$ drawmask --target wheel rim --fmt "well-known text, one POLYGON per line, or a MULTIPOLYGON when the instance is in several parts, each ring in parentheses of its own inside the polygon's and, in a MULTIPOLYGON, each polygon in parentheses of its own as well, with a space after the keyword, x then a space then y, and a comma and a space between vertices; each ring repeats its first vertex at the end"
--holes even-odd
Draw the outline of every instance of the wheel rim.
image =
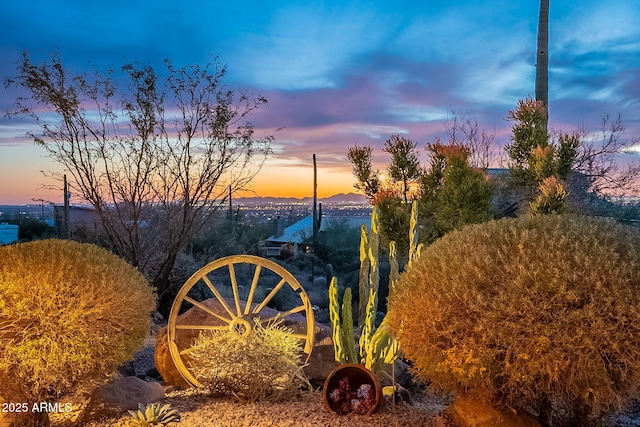
POLYGON ((249 255, 236 255, 215 260, 199 270, 188 279, 177 294, 172 306, 168 321, 168 337, 170 354, 178 371, 189 384, 198 387, 203 387, 188 368, 188 360, 185 355, 190 347, 179 343, 185 341, 184 336, 194 338, 202 331, 211 330, 227 330, 246 336, 253 331, 256 319, 262 326, 277 319, 286 319, 298 313, 306 317, 304 322, 296 324, 297 329, 290 334, 304 341, 303 351, 308 362, 314 343, 314 317, 311 304, 304 289, 291 273, 278 264, 265 258, 249 255), (197 324, 178 324, 178 317, 183 309, 189 306, 194 307, 202 311, 207 320, 197 324), (193 293, 197 287, 210 291, 216 303, 222 306, 221 314, 215 312, 204 304, 204 297, 199 298, 193 293), (264 314, 271 309, 268 305, 284 294, 292 307, 273 316, 264 314), (252 270, 250 287, 245 300, 243 298, 244 286, 238 280, 238 269, 252 270), (224 270, 228 271, 229 286, 217 282, 224 274, 224 270), (278 280, 272 288, 261 285, 261 280, 278 280), (232 294, 225 298, 224 292, 232 294))

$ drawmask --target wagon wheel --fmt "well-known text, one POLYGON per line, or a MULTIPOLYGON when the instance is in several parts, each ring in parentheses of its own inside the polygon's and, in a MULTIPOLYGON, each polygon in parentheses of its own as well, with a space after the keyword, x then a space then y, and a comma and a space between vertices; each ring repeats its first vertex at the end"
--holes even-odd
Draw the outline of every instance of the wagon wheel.
POLYGON ((242 335, 246 335, 252 332, 256 320, 263 326, 274 320, 283 320, 296 313, 304 314, 306 321, 290 334, 304 341, 303 352, 310 356, 314 342, 314 317, 311 304, 306 293, 294 276, 281 266, 270 260, 260 257, 248 255, 236 255, 215 260, 196 272, 187 280, 178 293, 173 303, 168 320, 168 337, 170 354, 179 372, 188 383, 197 387, 203 386, 189 371, 187 354, 194 340, 204 330, 227 330, 242 335), (286 292, 295 297, 289 299, 296 302, 293 307, 276 315, 265 313, 272 310, 266 307, 277 296, 286 292), (237 268, 249 268, 252 272, 252 278, 246 301, 241 300, 242 286, 238 284, 237 268), (178 315, 188 307, 194 307, 200 310, 202 321, 194 322, 198 324, 178 324, 178 315), (222 310, 214 311, 203 302, 206 297, 196 295, 195 289, 196 285, 205 290, 209 290, 215 298, 214 302, 221 305, 222 310), (264 290, 260 283, 265 276, 278 281, 273 287, 266 289, 264 298, 257 297, 257 290, 264 290), (227 299, 223 297, 221 290, 228 290, 229 287, 217 282, 221 274, 229 278, 232 295, 227 299), (224 270, 228 270, 228 276, 224 274, 224 270))

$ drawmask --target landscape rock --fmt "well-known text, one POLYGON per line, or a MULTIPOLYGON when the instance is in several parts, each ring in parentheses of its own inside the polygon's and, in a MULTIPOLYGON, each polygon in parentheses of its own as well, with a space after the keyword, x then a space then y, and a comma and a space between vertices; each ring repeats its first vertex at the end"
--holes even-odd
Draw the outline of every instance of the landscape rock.
POLYGON ((148 382, 134 376, 130 376, 121 378, 97 388, 93 391, 85 408, 80 418, 82 422, 99 418, 114 416, 131 409, 137 409, 139 403, 146 404, 158 401, 165 398, 164 388, 159 382, 148 382))
MULTIPOLYGON (((331 338, 331 327, 316 322, 315 327, 315 343, 307 365, 304 369, 307 376, 312 383, 323 382, 326 377, 337 365, 334 358, 333 344, 331 338)), ((154 358, 156 367, 164 381, 165 385, 180 386, 188 386, 187 382, 183 379, 172 360, 168 345, 167 332, 167 327, 163 327, 157 332, 154 358)), ((177 317, 177 324, 222 325, 222 321, 213 316, 208 314, 197 308, 193 307, 177 317)), ((291 314, 284 319, 283 325, 290 328, 297 333, 303 333, 306 328, 306 318, 299 314, 291 314)), ((198 331, 182 331, 177 338, 178 348, 188 348, 198 335, 198 331)), ((201 303, 214 312, 223 316, 229 316, 216 298, 210 298, 201 303)), ((277 310, 266 307, 261 312, 262 317, 271 317, 278 314, 277 310)), ((227 302, 233 306, 233 300, 227 302)))
POLYGON ((486 403, 469 397, 458 397, 446 412, 450 419, 452 419, 454 425, 461 427, 542 427, 537 421, 525 413, 511 411, 506 408, 497 408, 486 403))

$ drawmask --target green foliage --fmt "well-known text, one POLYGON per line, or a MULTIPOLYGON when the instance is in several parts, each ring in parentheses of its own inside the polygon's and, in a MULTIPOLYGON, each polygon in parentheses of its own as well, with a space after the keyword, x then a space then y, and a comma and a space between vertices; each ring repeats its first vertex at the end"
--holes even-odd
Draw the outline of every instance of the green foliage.
POLYGON ((562 181, 566 180, 574 165, 580 145, 579 134, 559 134, 553 140, 547 132, 547 110, 543 102, 534 100, 530 97, 518 102, 518 106, 509 112, 508 118, 513 122, 511 142, 505 147, 511 161, 510 174, 513 184, 525 191, 525 198, 534 199, 543 193, 541 200, 534 201, 535 206, 532 214, 561 211, 562 207, 545 205, 564 204, 564 196, 559 197, 563 191, 553 191, 555 197, 550 197, 550 186, 544 184, 546 179, 554 177, 562 187, 562 181))
POLYGON ((375 206, 380 208, 380 237, 385 247, 392 241, 396 242, 402 256, 407 257, 410 243, 407 231, 410 227, 411 205, 409 201, 420 200, 420 215, 418 223, 425 230, 420 234, 422 243, 431 243, 448 232, 470 223, 482 222, 493 218, 491 202, 493 195, 493 187, 482 170, 474 168, 470 165, 470 149, 458 143, 441 144, 438 139, 426 147, 430 157, 429 167, 422 167, 418 161, 415 142, 393 135, 386 143, 384 150, 392 155, 392 159, 388 166, 389 180, 380 183, 377 171, 371 171, 371 149, 356 146, 349 149, 349 158, 353 164, 355 177, 358 181, 356 187, 364 191, 375 206), (355 163, 362 159, 352 153, 366 150, 369 163, 355 163), (363 177, 375 176, 378 185, 373 186, 363 181, 363 177), (368 169, 365 173, 362 169, 368 169), (372 193, 374 187, 376 192, 372 193))
POLYGON ((567 194, 563 184, 557 180, 553 175, 552 177, 547 178, 540 184, 539 189, 540 192, 534 201, 530 203, 529 213, 533 216, 543 214, 559 214, 564 211, 565 201, 567 194))
POLYGON ((484 222, 492 218, 491 200, 492 196, 492 187, 483 173, 471 167, 468 162, 469 152, 466 148, 456 145, 428 144, 428 149, 431 154, 431 166, 430 170, 423 179, 424 194, 421 200, 421 210, 426 218, 427 229, 430 233, 428 242, 430 243, 450 231, 468 224, 484 222))
POLYGON ((440 388, 470 394, 543 415, 552 414, 554 422, 566 417, 579 424, 620 408, 640 393, 640 274, 640 236, 634 229, 605 219, 559 215, 505 219, 472 226, 452 232, 424 250, 420 258, 408 268, 389 297, 387 318, 404 354, 412 362, 416 373, 440 388))
POLYGON ((291 330, 277 323, 271 323, 265 326, 256 321, 251 331, 245 335, 230 331, 211 331, 200 335, 188 352, 193 374, 201 383, 209 388, 212 393, 230 395, 241 401, 253 402, 259 400, 280 401, 288 399, 307 383, 302 373, 301 355, 302 351, 301 341, 291 334, 291 330))
POLYGON ((138 406, 138 411, 129 411, 132 417, 132 422, 134 426, 141 427, 165 427, 167 424, 180 421, 180 416, 176 410, 171 408, 169 404, 162 405, 159 403, 152 403, 146 406, 140 403, 138 406))
POLYGON ((21 218, 18 220, 12 220, 7 223, 19 225, 18 233, 19 233, 18 237, 20 241, 28 241, 46 238, 51 238, 55 233, 54 228, 42 221, 35 218, 21 218))
POLYGON ((120 258, 94 245, 51 239, 0 247, 0 384, 0 401, 39 401, 52 400, 75 390, 78 386, 103 381, 121 364, 129 359, 141 345, 150 327, 150 314, 155 308, 155 296, 142 275, 120 258))

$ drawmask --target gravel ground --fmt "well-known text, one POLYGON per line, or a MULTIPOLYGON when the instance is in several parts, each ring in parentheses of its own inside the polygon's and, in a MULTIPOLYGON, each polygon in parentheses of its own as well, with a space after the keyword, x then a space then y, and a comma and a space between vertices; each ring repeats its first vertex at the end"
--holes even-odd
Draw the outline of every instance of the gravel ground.
MULTIPOLYGON (((201 390, 195 389, 175 389, 167 388, 164 402, 169 404, 181 414, 181 423, 172 423, 168 426, 192 427, 207 426, 242 427, 260 427, 267 426, 288 427, 332 426, 341 427, 378 426, 382 427, 407 426, 443 426, 444 422, 439 415, 451 402, 441 396, 420 393, 412 395, 413 405, 399 403, 394 406, 388 400, 378 413, 370 415, 350 415, 338 416, 324 407, 321 391, 302 392, 296 400, 280 403, 259 402, 253 403, 241 403, 229 398, 214 397, 201 390)), ((141 351, 135 355, 132 367, 136 375, 144 375, 153 366, 154 340, 148 339, 141 351)), ((131 417, 127 412, 117 417, 108 419, 102 419, 84 423, 81 427, 131 427, 131 417)), ((74 406, 74 412, 51 416, 51 427, 78 427, 80 424, 74 422, 80 413, 81 405, 74 406)))
MULTIPOLYGON (((167 389, 164 403, 168 403, 181 414, 181 423, 171 423, 166 427, 198 427, 202 426, 247 427, 295 427, 327 426, 346 427, 375 426, 386 427, 405 426, 418 427, 422 426, 449 427, 442 412, 450 405, 451 398, 424 392, 414 392, 411 396, 413 405, 402 403, 393 405, 387 400, 379 412, 371 415, 350 415, 338 416, 325 408, 321 391, 302 392, 297 399, 282 403, 257 402, 253 403, 240 403, 232 399, 213 397, 202 390, 192 389, 167 389)), ((610 419, 604 425, 608 427, 640 427, 640 401, 626 412, 610 419)), ((133 368, 137 375, 143 375, 153 366, 154 340, 148 340, 144 348, 134 357, 133 368)), ((81 427, 131 427, 131 417, 127 412, 117 417, 83 423, 81 427)), ((51 419, 51 427, 80 427, 74 420, 79 415, 81 407, 77 405, 73 412, 60 415, 53 415, 51 419)))
MULTIPOLYGON (((374 415, 349 415, 339 416, 330 412, 324 407, 321 392, 302 393, 297 400, 281 403, 258 402, 250 404, 240 403, 230 399, 214 398, 197 390, 190 389, 170 392, 164 402, 169 404, 181 414, 181 423, 170 423, 169 426, 207 427, 214 426, 236 427, 247 426, 299 427, 322 426, 350 427, 371 426, 389 427, 398 426, 444 426, 443 420, 437 415, 447 406, 447 402, 436 396, 423 396, 411 406, 404 404, 397 404, 394 409, 389 403, 374 415)), ((106 419, 85 423, 83 427, 129 427, 131 417, 127 414, 117 418, 106 419)))

